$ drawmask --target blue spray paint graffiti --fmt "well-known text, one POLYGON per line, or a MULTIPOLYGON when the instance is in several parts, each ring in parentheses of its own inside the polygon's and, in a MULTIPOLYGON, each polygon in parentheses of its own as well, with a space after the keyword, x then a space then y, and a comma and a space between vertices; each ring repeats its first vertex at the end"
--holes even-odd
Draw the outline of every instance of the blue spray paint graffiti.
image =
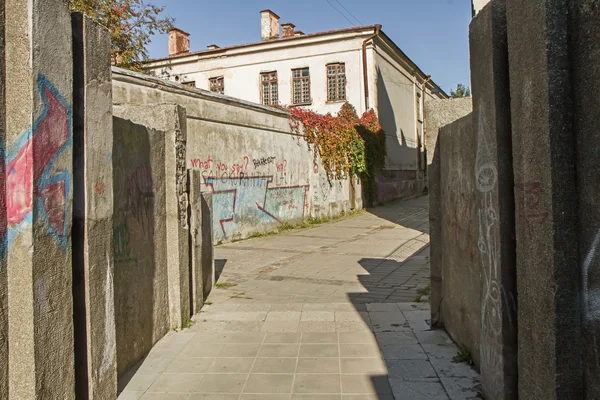
POLYGON ((245 177, 238 178, 216 177, 205 177, 205 184, 213 189, 213 231, 216 240, 223 240, 241 231, 242 225, 260 228, 265 225, 296 219, 302 219, 308 207, 308 185, 269 188, 273 178, 272 176, 253 176, 245 177))

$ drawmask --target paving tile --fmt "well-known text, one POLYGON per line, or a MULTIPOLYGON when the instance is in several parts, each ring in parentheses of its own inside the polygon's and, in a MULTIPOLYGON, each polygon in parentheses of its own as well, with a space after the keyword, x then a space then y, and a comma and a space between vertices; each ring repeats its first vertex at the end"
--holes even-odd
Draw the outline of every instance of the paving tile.
POLYGON ((143 400, 178 400, 183 399, 181 400, 189 399, 190 394, 188 393, 178 393, 174 392, 170 393, 151 393, 147 392, 147 393, 143 395, 140 399, 143 400))
POLYGON ((223 332, 197 332, 193 339, 188 345, 188 346, 200 343, 227 343, 229 337, 229 333, 223 332))
POLYGON ((339 349, 337 344, 306 344, 302 343, 300 347, 299 357, 339 357, 339 349))
POLYGON ((254 358, 216 358, 209 369, 208 369, 207 373, 249 373, 252 367, 254 362, 254 358))
POLYGON ((256 312, 265 311, 269 312, 271 308, 271 304, 251 303, 253 304, 245 304, 239 305, 239 307, 237 311, 249 311, 256 312))
POLYGON ((334 312, 332 311, 303 311, 301 315, 301 321, 324 321, 322 322, 330 321, 334 321, 334 312))
POLYGON ((154 393, 167 393, 172 392, 191 393, 203 378, 203 374, 179 373, 165 373, 160 375, 150 387, 147 392, 154 393))
POLYGON ((339 332, 338 335, 339 339, 339 343, 362 344, 366 344, 377 343, 375 336, 372 332, 368 331, 362 331, 360 332, 339 332))
POLYGON ((303 332, 336 332, 336 327, 335 323, 330 321, 326 322, 318 321, 301 321, 298 325, 298 331, 303 332))
POLYGON ((297 332, 298 330, 299 322, 295 321, 278 321, 274 322, 265 322, 261 330, 264 332, 297 332))
POLYGON ((253 358, 257 356, 260 346, 260 344, 227 344, 223 345, 222 350, 219 352, 218 357, 251 357, 253 358))
POLYGON ((418 380, 437 380, 438 377, 431 363, 427 360, 410 360, 388 359, 386 362, 388 369, 388 374, 391 379, 418 380))
POLYGON ((137 370, 138 373, 162 373, 173 360, 173 358, 159 358, 155 357, 153 358, 147 358, 142 362, 137 370))
POLYGON ((293 311, 272 311, 267 314, 266 318, 266 322, 296 322, 300 321, 301 312, 293 311))
POLYGON ((379 348, 376 344, 339 344, 340 353, 340 357, 345 358, 349 357, 352 358, 367 358, 372 357, 381 358, 381 354, 379 348))
POLYGON ((298 361, 296 373, 340 373, 340 362, 339 358, 325 358, 322 357, 318 358, 299 358, 298 361))
POLYGON ((367 311, 372 312, 398 312, 399 310, 397 304, 391 303, 370 303, 366 305, 367 309, 367 311))
POLYGON ((297 357, 299 349, 300 344, 263 344, 258 353, 258 357, 297 357))
POLYGON ((238 399, 243 400, 289 400, 291 395, 287 394, 266 394, 262 393, 264 394, 242 394, 240 398, 238 399))
POLYGON ((335 312, 335 320, 338 321, 364 321, 369 322, 370 320, 367 312, 349 311, 343 311, 341 312, 335 312))
POLYGON ((405 328, 396 332, 379 332, 375 333, 376 339, 380 346, 387 345, 417 344, 419 343, 413 331, 409 328, 405 328))
POLYGON ((251 373, 294 373, 296 369, 297 359, 295 358, 257 358, 255 361, 251 373))
POLYGON ((207 371, 210 367, 215 359, 211 358, 186 358, 180 357, 172 361, 167 367, 164 372, 167 373, 203 373, 207 371))
POLYGON ((442 330, 419 330, 415 331, 415 335, 421 344, 431 344, 450 345, 454 344, 448 335, 442 330))
POLYGON ((142 392, 123 392, 118 395, 117 399, 120 400, 137 400, 141 398, 144 394, 143 390, 142 392))
POLYGON ((386 345, 379 346, 384 359, 393 359, 414 360, 421 359, 425 360, 428 358, 422 347, 419 345, 408 344, 406 345, 386 345))
POLYGON ((351 375, 345 374, 341 374, 342 389, 342 393, 357 394, 391 394, 392 390, 388 380, 388 376, 385 374, 372 376, 368 375, 352 374, 351 375))
POLYGON ((263 332, 232 332, 228 333, 227 332, 226 343, 235 344, 240 344, 244 343, 247 344, 251 344, 262 343, 266 334, 263 332))
POLYGON ((271 304, 270 311, 274 312, 278 311, 281 312, 285 312, 294 311, 299 312, 303 310, 303 303, 281 303, 279 304, 271 304))
POLYGON ((293 389, 293 393, 307 393, 330 394, 337 394, 341 392, 340 375, 338 374, 296 374, 293 389))
POLYGON ((251 374, 248 379, 243 391, 245 393, 260 393, 264 394, 273 393, 291 393, 294 376, 293 374, 251 374))
POLYGON ((298 332, 268 332, 264 340, 264 344, 287 344, 300 343, 302 333, 298 332))
POLYGON ((342 396, 338 394, 292 394, 291 400, 342 400, 342 396))
POLYGON ((341 369, 341 373, 346 374, 359 374, 382 375, 386 375, 388 374, 386 366, 384 362, 379 358, 340 358, 341 369))
MULTIPOLYGON (((342 396, 341 400, 404 400, 405 398, 404 397, 400 397, 396 398, 391 394, 378 394, 374 395, 362 394, 356 395, 352 394, 354 395, 342 395, 342 396)), ((406 398, 406 400, 412 400, 407 398, 406 398)))
POLYGON ((482 398, 481 393, 482 393, 481 384, 478 378, 455 378, 441 377, 440 379, 444 388, 449 396, 450 400, 455 400, 478 399, 482 398))
POLYGON ((305 332, 302 336, 301 343, 317 344, 338 344, 338 334, 335 332, 305 332))
POLYGON ((194 390, 194 392, 201 393, 240 393, 249 374, 206 374, 194 390))
POLYGON ((154 382, 160 374, 158 373, 137 373, 127 382, 123 391, 140 392, 145 392, 154 382))
POLYGON ((336 321, 336 331, 341 332, 349 332, 366 331, 371 332, 371 328, 368 324, 364 322, 354 321, 336 321))
POLYGON ((197 318, 194 325, 189 329, 195 332, 218 332, 223 331, 228 323, 227 321, 205 321, 200 318, 197 318))
POLYGON ((220 394, 216 393, 208 394, 196 393, 192 393, 188 399, 189 400, 238 400, 239 396, 239 394, 220 394))
POLYGON ((253 332, 257 332, 261 331, 264 322, 260 321, 232 321, 228 322, 223 331, 238 331, 253 332))
POLYGON ((447 400, 449 399, 441 383, 437 382, 420 382, 396 380, 390 380, 393 390, 394 395, 398 398, 404 398, 414 400, 447 400))

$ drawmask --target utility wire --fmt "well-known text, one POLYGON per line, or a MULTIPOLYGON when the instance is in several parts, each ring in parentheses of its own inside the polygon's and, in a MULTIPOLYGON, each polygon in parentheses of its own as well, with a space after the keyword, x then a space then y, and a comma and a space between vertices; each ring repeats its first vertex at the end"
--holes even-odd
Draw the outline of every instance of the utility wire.
POLYGON ((349 15, 361 25, 364 25, 361 21, 352 14, 339 0, 335 0, 349 15))
POLYGON ((352 21, 348 19, 344 13, 337 8, 328 0, 326 0, 328 4, 344 17, 352 26, 357 26, 352 21))

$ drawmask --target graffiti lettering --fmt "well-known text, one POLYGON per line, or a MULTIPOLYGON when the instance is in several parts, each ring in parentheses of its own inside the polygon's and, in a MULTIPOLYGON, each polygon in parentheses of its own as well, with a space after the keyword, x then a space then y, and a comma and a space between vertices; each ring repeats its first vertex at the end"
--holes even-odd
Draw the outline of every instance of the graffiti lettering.
POLYGON ((275 157, 271 156, 269 157, 264 157, 257 159, 253 159, 253 163, 255 168, 268 165, 272 163, 275 159, 275 157))
POLYGON ((200 168, 204 170, 208 170, 212 168, 212 164, 213 160, 209 157, 205 160, 197 159, 193 159, 191 160, 192 168, 200 168))
POLYGON ((71 175, 68 170, 60 170, 54 165, 58 157, 72 146, 72 112, 70 106, 55 87, 45 77, 40 76, 37 83, 44 107, 41 114, 34 123, 31 131, 25 132, 7 155, 6 182, 6 198, 8 233, 8 243, 10 244, 21 230, 23 225, 31 223, 34 203, 40 215, 46 223, 48 231, 64 249, 66 249, 69 229, 68 224, 68 198, 70 191, 71 175))
POLYGON ((128 176, 128 200, 129 206, 136 220, 144 227, 148 227, 152 214, 154 202, 154 186, 152 180, 151 166, 146 163, 134 169, 128 176))
POLYGON ((205 159, 197 158, 190 161, 192 168, 196 168, 204 170, 204 171, 213 170, 213 166, 217 171, 221 172, 230 171, 239 173, 243 172, 246 173, 249 161, 249 157, 244 155, 243 159, 244 161, 240 163, 233 163, 231 167, 227 164, 223 162, 214 160, 209 156, 205 159))
POLYGON ((105 184, 103 183, 96 183, 95 185, 95 189, 98 195, 103 195, 105 188, 105 184))
POLYGON ((281 163, 277 164, 277 172, 285 172, 287 168, 287 160, 284 159, 281 163))

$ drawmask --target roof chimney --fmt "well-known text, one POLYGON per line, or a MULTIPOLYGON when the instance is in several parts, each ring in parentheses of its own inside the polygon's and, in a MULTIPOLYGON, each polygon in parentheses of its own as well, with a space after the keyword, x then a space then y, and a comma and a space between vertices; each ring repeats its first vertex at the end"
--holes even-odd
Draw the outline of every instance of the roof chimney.
POLYGON ((213 50, 221 48, 217 45, 215 44, 211 44, 206 47, 211 50, 213 50))
POLYGON ((282 38, 293 37, 294 35, 294 31, 295 25, 292 23, 288 23, 290 22, 282 24, 283 30, 282 38))
POLYGON ((279 25, 279 21, 280 17, 270 10, 262 10, 261 13, 261 40, 265 41, 279 38, 279 32, 280 28, 279 25))
POLYGON ((301 31, 295 31, 294 34, 294 36, 305 36, 305 33, 301 31))
POLYGON ((190 45, 189 34, 179 29, 175 28, 169 32, 169 40, 168 44, 169 56, 174 56, 189 53, 190 49, 190 45))

